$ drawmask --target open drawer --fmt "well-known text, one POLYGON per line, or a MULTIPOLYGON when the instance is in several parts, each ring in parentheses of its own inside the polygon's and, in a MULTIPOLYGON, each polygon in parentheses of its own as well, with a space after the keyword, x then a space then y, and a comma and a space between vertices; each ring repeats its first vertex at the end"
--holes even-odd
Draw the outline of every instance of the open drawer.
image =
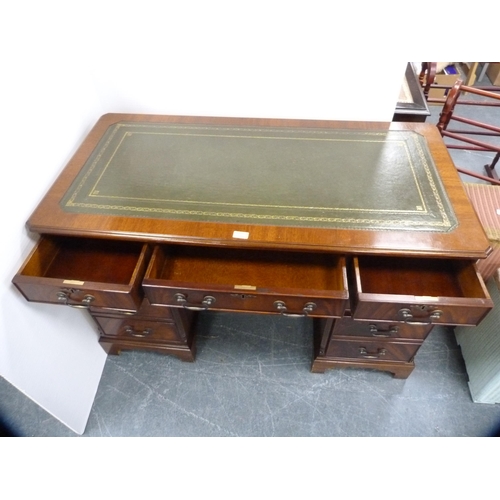
POLYGON ((345 261, 345 257, 328 254, 222 248, 171 245, 155 247, 143 284, 146 295, 153 305, 183 307, 190 310, 216 310, 279 313, 286 315, 341 317, 348 303, 348 292, 345 261))
POLYGON ((147 265, 150 249, 144 243, 65 237, 43 236, 12 281, 28 301, 60 304, 84 308, 92 306, 124 310, 136 310, 141 304, 143 294, 140 287, 147 265))
POLYGON ((414 324, 477 325, 492 307, 493 303, 473 261, 458 260, 405 258, 365 256, 353 257, 354 291, 351 291, 353 298, 353 319, 401 321, 414 324))

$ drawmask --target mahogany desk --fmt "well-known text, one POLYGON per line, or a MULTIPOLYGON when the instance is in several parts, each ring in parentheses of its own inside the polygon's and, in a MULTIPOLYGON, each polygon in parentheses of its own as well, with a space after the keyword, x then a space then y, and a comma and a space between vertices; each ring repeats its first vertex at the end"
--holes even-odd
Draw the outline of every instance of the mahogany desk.
POLYGON ((436 127, 423 123, 373 123, 110 114, 102 116, 27 222, 29 229, 43 236, 13 281, 27 299, 88 309, 97 326, 102 346, 112 354, 124 349, 151 349, 194 362, 197 313, 205 310, 310 316, 314 326, 313 372, 338 367, 363 367, 390 371, 397 377, 407 377, 414 367, 413 358, 434 324, 477 325, 493 305, 474 263, 488 254, 489 244, 436 127))

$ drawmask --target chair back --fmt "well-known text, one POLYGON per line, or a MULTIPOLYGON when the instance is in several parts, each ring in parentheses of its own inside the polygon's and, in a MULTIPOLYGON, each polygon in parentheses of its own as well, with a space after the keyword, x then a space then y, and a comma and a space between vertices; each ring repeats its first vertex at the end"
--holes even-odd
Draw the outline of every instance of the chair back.
POLYGON ((457 167, 458 171, 486 181, 492 184, 500 184, 497 173, 494 169, 500 157, 500 108, 498 112, 498 120, 494 123, 489 123, 468 118, 460 115, 457 110, 460 105, 460 111, 464 111, 463 106, 477 106, 500 107, 500 92, 490 91, 464 85, 461 80, 457 80, 449 92, 443 107, 437 126, 443 138, 450 138, 453 142, 445 141, 447 148, 474 151, 492 152, 496 153, 491 163, 485 166, 486 176, 457 167), (466 125, 468 127, 451 128, 455 122, 466 125), (478 97, 471 99, 464 98, 465 93, 478 97))

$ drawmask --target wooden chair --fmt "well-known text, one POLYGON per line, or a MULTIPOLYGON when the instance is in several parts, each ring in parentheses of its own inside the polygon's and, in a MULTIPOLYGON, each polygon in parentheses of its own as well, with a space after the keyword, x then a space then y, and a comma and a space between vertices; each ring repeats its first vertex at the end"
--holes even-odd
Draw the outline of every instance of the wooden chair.
MULTIPOLYGON (((458 142, 446 142, 447 149, 457 149, 473 151, 496 152, 491 164, 485 166, 486 176, 457 167, 458 171, 467 175, 484 180, 492 184, 500 184, 498 176, 495 170, 495 166, 500 158, 500 126, 466 118, 457 114, 457 106, 483 106, 500 107, 500 92, 487 91, 479 88, 466 86, 458 79, 454 86, 450 89, 441 113, 437 126, 443 138, 449 138, 458 142), (449 128, 451 121, 462 123, 469 126, 467 128, 455 129, 449 128), (483 98, 474 100, 459 98, 466 93, 477 95, 483 98), (498 138, 495 142, 486 142, 481 137, 487 137, 491 139, 498 138)), ((500 108, 498 114, 500 124, 500 108)))
MULTIPOLYGON (((418 77, 426 100, 429 104, 444 104, 447 98, 447 94, 452 87, 452 85, 438 84, 436 79, 437 73, 437 62, 422 62, 421 66, 421 70, 418 77), (439 89, 444 90, 445 97, 430 97, 429 94, 431 89, 439 89)), ((499 91, 500 87, 491 85, 487 86, 475 86, 475 88, 488 91, 499 91)), ((470 86, 474 79, 470 76, 475 74, 476 68, 469 70, 469 74, 467 77, 466 85, 470 86)))
POLYGON ((419 75, 419 82, 422 87, 425 98, 428 102, 429 98, 429 92, 432 85, 434 85, 437 69, 437 62, 423 62, 421 66, 421 71, 419 75))

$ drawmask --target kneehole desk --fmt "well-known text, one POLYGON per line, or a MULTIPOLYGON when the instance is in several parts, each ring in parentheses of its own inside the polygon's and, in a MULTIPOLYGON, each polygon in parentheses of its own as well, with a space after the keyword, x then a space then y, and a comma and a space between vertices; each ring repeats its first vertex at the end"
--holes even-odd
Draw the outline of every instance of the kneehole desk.
POLYGON ((12 281, 27 300, 83 308, 94 318, 102 346, 111 354, 124 349, 150 349, 194 362, 197 314, 208 310, 310 317, 314 327, 312 371, 346 367, 380 369, 405 379, 414 368, 414 356, 434 325, 477 325, 494 305, 474 263, 489 254, 489 244, 436 127, 423 123, 377 123, 109 114, 99 120, 27 222, 29 230, 41 235, 39 242, 12 281))

